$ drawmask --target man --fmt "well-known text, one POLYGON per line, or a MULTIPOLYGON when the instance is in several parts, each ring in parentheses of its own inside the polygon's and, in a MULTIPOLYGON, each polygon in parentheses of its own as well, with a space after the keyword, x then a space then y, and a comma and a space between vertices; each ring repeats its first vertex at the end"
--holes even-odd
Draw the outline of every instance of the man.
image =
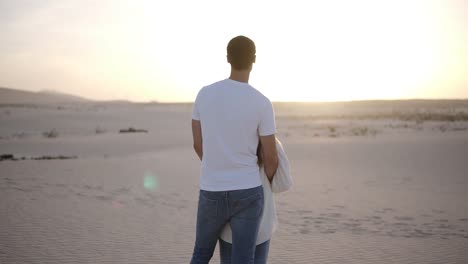
POLYGON ((256 50, 254 42, 245 36, 239 36, 232 39, 227 45, 227 60, 231 67, 231 73, 229 78, 204 87, 199 91, 193 108, 192 119, 192 127, 194 148, 201 161, 200 189, 197 218, 195 245, 191 263, 209 263, 212 256, 219 236, 226 223, 230 222, 233 240, 232 247, 232 264, 244 264, 253 263, 259 224, 261 219, 264 201, 262 183, 257 162, 257 147, 260 142, 265 171, 271 182, 278 166, 278 161, 275 137, 276 132, 273 107, 269 99, 247 83, 256 57, 256 50))

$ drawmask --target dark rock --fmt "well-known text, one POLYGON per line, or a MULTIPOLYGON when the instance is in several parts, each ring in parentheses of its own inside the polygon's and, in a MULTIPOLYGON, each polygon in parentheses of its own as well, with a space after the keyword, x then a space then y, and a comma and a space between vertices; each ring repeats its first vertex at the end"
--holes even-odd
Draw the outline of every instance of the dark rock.
POLYGON ((14 159, 14 155, 12 154, 4 154, 0 155, 0 161, 7 160, 12 160, 14 159))
POLYGON ((131 127, 127 129, 123 129, 119 130, 119 133, 148 133, 148 131, 144 129, 136 129, 132 127, 131 127))

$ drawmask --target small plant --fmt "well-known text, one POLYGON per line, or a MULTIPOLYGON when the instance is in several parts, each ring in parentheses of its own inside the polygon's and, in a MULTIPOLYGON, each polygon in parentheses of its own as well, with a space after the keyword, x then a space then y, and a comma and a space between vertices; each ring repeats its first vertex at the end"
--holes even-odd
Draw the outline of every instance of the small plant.
POLYGON ((415 119, 415 123, 419 125, 424 123, 424 119, 421 117, 417 116, 415 119))
POLYGON ((55 128, 49 131, 43 132, 43 136, 47 138, 57 138, 59 135, 56 129, 55 128))
POLYGON ((106 129, 99 126, 98 125, 95 129, 95 134, 102 134, 107 132, 107 131, 106 129))
POLYGON ((366 136, 368 133, 369 129, 366 127, 356 127, 351 129, 352 134, 356 136, 366 136))
POLYGON ((351 134, 355 136, 371 136, 375 137, 377 134, 377 130, 373 129, 369 129, 368 127, 355 127, 351 129, 351 134))
POLYGON ((439 129, 441 132, 446 132, 448 128, 446 125, 441 125, 440 124, 439 129))

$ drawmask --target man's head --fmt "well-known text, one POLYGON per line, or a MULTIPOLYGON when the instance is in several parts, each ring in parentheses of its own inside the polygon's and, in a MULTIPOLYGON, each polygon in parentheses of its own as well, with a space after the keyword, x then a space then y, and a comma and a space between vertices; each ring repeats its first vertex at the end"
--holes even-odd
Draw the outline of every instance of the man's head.
POLYGON ((252 65, 255 61, 256 57, 256 50, 254 42, 250 39, 244 36, 237 36, 229 41, 227 48, 227 59, 233 69, 238 70, 251 70, 252 65))

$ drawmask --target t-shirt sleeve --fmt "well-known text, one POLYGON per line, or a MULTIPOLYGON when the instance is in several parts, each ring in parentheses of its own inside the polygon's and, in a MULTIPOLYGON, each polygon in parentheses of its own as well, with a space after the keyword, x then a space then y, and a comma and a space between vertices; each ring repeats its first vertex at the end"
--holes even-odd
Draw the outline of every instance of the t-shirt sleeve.
POLYGON ((263 109, 261 113, 260 121, 259 125, 258 130, 260 136, 265 136, 272 135, 276 133, 275 116, 272 104, 268 99, 268 101, 263 109))
POLYGON ((197 94, 197 97, 193 105, 192 114, 192 119, 195 120, 200 120, 200 115, 198 107, 198 103, 199 99, 198 101, 199 96, 197 94))

